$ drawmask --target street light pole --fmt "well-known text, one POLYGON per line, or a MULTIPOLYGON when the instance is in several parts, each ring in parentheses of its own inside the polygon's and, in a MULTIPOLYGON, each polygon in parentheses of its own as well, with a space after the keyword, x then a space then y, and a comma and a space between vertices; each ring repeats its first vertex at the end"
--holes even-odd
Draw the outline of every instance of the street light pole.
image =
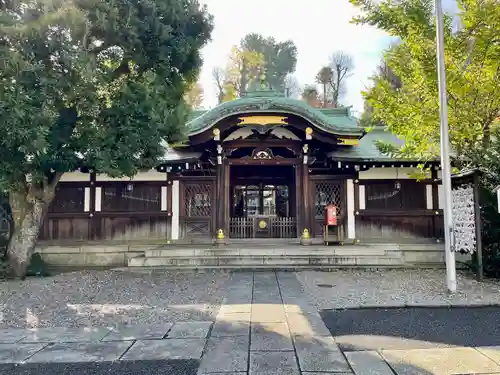
POLYGON ((436 35, 439 91, 440 107, 440 142, 441 156, 442 178, 444 201, 444 207, 443 211, 444 215, 445 251, 446 269, 446 279, 448 290, 453 294, 456 290, 456 272, 455 253, 452 245, 453 235, 453 229, 451 177, 449 150, 448 108, 447 103, 446 74, 444 56, 444 32, 442 0, 435 0, 436 24, 436 35))

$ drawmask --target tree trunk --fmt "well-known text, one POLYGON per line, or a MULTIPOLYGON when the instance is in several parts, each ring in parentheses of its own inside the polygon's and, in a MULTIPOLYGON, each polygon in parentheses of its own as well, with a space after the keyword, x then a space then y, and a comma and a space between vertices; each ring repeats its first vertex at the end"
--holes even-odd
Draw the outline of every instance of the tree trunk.
POLYGON ((323 85, 323 108, 326 108, 327 106, 327 83, 324 82, 323 85))
POLYGON ((10 193, 10 202, 14 224, 14 231, 8 246, 7 255, 10 265, 15 276, 24 279, 26 276, 28 266, 35 247, 48 205, 53 198, 54 187, 51 186, 49 190, 34 191, 34 189, 30 189, 26 192, 10 193))

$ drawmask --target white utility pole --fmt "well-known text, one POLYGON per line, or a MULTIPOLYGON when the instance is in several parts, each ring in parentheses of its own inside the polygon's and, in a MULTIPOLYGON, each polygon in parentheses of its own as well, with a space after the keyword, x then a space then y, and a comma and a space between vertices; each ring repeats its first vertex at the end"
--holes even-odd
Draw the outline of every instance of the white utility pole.
POLYGON ((444 199, 444 222, 446 271, 446 279, 448 290, 452 293, 456 292, 457 285, 456 280, 456 268, 454 247, 452 243, 453 239, 453 227, 451 176, 449 150, 448 108, 447 103, 446 74, 444 56, 444 33, 442 0, 435 0, 436 24, 436 35, 439 91, 440 107, 440 138, 442 179, 444 199))

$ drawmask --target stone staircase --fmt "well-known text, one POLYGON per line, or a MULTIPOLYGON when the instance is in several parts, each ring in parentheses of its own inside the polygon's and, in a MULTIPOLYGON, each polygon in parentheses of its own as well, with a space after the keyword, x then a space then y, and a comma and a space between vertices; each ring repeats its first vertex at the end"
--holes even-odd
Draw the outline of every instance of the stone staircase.
POLYGON ((233 244, 222 247, 187 245, 175 245, 146 249, 143 255, 129 259, 128 266, 133 268, 198 269, 312 269, 359 268, 438 267, 443 265, 443 245, 425 244, 404 245, 394 244, 373 244, 334 246, 324 246, 314 245, 305 247, 294 244, 261 244, 233 244))

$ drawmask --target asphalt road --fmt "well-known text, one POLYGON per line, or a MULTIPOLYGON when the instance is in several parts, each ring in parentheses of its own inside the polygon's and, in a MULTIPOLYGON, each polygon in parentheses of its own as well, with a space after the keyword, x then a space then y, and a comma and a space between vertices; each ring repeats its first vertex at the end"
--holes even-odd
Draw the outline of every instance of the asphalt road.
POLYGON ((196 375, 199 364, 199 360, 170 360, 166 361, 123 361, 111 362, 89 363, 57 363, 31 364, 14 365, 10 364, 6 365, 0 365, 0 375, 83 375, 81 374, 90 375, 154 375, 158 374, 167 375, 196 375))
POLYGON ((500 346, 500 307, 470 307, 434 308, 421 307, 423 308, 398 308, 380 309, 376 308, 335 310, 325 310, 321 312, 322 318, 343 351, 364 350, 397 349, 406 349, 436 347, 470 346, 474 347, 487 346, 500 346))

